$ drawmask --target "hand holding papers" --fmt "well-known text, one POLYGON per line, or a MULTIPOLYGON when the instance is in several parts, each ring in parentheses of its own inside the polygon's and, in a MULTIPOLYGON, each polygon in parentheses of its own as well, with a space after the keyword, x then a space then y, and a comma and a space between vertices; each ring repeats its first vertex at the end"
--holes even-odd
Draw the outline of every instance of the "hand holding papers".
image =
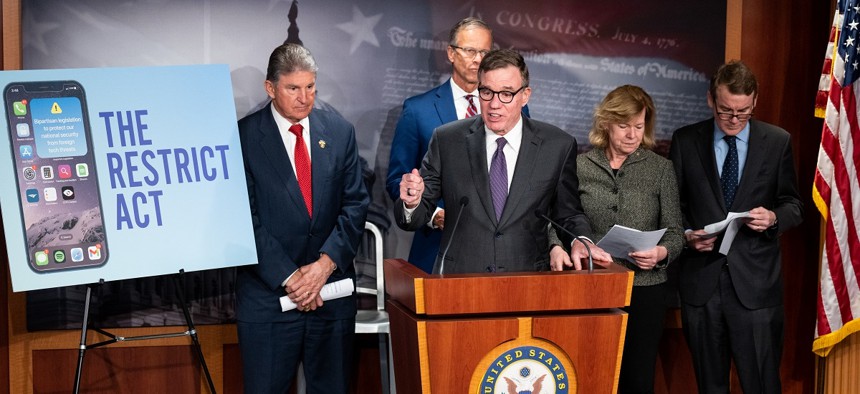
MULTIPOLYGON (((320 295, 324 302, 325 301, 340 298, 348 296, 354 292, 354 284, 352 279, 347 278, 324 285, 320 291, 320 295)), ((296 304, 290 300, 288 296, 279 297, 282 311, 283 312, 298 308, 296 304)))
POLYGON ((622 258, 635 263, 634 259, 630 257, 628 253, 647 250, 654 248, 663 236, 667 228, 645 232, 615 224, 597 244, 602 249, 614 257, 622 258))
POLYGON ((722 255, 727 255, 733 241, 740 228, 744 223, 742 219, 751 217, 749 212, 729 212, 726 218, 722 221, 710 224, 704 227, 705 237, 718 235, 720 232, 725 231, 725 233, 719 251, 722 255))

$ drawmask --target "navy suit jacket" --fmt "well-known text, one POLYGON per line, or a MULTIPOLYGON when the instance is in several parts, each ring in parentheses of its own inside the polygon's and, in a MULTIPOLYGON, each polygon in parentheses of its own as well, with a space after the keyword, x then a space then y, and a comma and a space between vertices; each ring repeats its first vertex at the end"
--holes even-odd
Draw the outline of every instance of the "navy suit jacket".
MULTIPOLYGON (((309 217, 296 177, 272 113, 271 104, 239 121, 240 138, 244 161, 259 264, 239 267, 237 278, 238 320, 253 322, 291 321, 299 318, 300 311, 281 312, 279 298, 285 294, 282 282, 299 267, 316 261, 322 252, 328 254, 338 267, 327 281, 332 282, 346 278, 355 279, 353 260, 363 232, 370 197, 362 180, 353 126, 337 114, 314 108, 309 117, 312 170, 313 216, 309 217)), ((344 319, 355 315, 356 308, 354 296, 328 301, 314 313, 325 319, 344 319)))
MULTIPOLYGON (((410 221, 406 223, 402 199, 394 203, 396 224, 405 230, 414 231, 422 227, 430 218, 438 200, 443 197, 448 203, 442 241, 446 245, 452 239, 453 221, 461 212, 460 199, 466 196, 470 201, 463 209, 455 237, 445 258, 445 273, 466 273, 487 272, 488 267, 511 272, 549 270, 549 245, 546 221, 536 216, 535 211, 544 212, 574 234, 591 236, 591 228, 582 208, 576 171, 577 142, 574 138, 557 127, 524 117, 522 140, 505 207, 500 220, 496 219, 489 184, 484 123, 480 116, 444 124, 433 134, 427 154, 422 162, 421 173, 425 183, 424 194, 410 221)), ((571 240, 563 233, 558 233, 567 243, 571 240)), ((434 271, 439 271, 439 255, 434 271)))
MULTIPOLYGON (((414 168, 420 168, 421 162, 427 151, 431 137, 435 129, 444 124, 457 120, 457 115, 453 100, 451 82, 450 80, 424 93, 409 98, 404 102, 401 114, 395 129, 395 133, 391 147, 386 188, 391 200, 399 199, 399 184, 403 174, 410 172, 414 168)), ((426 272, 430 273, 440 248, 441 232, 425 226, 415 232, 408 260, 426 272)), ((528 116, 528 108, 524 107, 523 114, 528 116)), ((444 203, 440 201, 440 206, 444 207, 444 203)), ((479 106, 478 97, 475 104, 479 106)))
POLYGON ((685 303, 703 306, 717 288, 722 266, 726 262, 739 300, 746 307, 752 309, 781 305, 783 300, 780 248, 778 235, 802 222, 802 207, 797 188, 790 136, 784 129, 751 119, 748 153, 732 207, 725 207, 713 145, 714 119, 683 127, 674 133, 670 153, 677 177, 681 206, 685 228, 695 230, 725 219, 728 212, 743 212, 761 206, 776 213, 778 225, 761 233, 742 225, 726 257, 718 252, 721 239, 717 240, 714 251, 705 253, 687 249, 680 259, 680 296, 685 303))

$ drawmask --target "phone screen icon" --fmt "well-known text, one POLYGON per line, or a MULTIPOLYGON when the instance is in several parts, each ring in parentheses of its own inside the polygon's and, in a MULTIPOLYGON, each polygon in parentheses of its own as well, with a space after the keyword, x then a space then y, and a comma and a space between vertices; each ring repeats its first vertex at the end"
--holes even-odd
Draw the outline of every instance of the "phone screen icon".
POLYGON ((32 189, 27 189, 25 193, 26 195, 26 199, 28 203, 38 203, 39 201, 39 197, 40 193, 37 189, 31 188, 32 189))
POLYGON ((30 131, 29 124, 25 123, 20 123, 16 125, 16 132, 18 137, 21 138, 26 138, 30 136, 30 131))
POLYGON ((32 159, 33 157, 33 149, 31 145, 20 145, 19 147, 19 151, 21 159, 24 160, 32 159))
POLYGON ((15 101, 17 102, 13 102, 13 111, 15 116, 23 116, 27 115, 27 112, 26 101, 15 101))
POLYGON ((34 256, 35 262, 37 266, 43 266, 48 265, 49 261, 48 260, 48 252, 49 251, 46 250, 42 251, 37 251, 34 256))
POLYGON ((42 179, 45 180, 49 180, 54 179, 54 174, 53 167, 49 165, 47 166, 42 166, 41 169, 42 179))
POLYGON ((62 179, 67 179, 72 177, 72 174, 70 165, 64 164, 63 165, 59 165, 57 170, 59 174, 59 178, 62 179))
POLYGON ((76 172, 78 177, 88 177, 89 175, 89 171, 88 167, 86 163, 77 163, 75 169, 76 167, 76 172))

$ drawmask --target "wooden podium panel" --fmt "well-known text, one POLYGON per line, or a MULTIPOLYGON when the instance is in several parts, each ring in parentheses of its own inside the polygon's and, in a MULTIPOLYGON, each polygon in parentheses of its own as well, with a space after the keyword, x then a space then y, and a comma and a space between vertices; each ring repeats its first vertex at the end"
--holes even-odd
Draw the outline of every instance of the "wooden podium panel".
POLYGON ((401 260, 385 260, 386 288, 390 298, 387 304, 391 324, 396 382, 399 391, 414 393, 492 393, 499 384, 514 383, 518 391, 531 389, 541 384, 556 384, 556 392, 613 393, 616 389, 628 315, 618 308, 629 304, 633 273, 625 268, 615 266, 590 273, 582 271, 565 272, 447 275, 429 275, 401 260))
POLYGON ((625 313, 617 309, 601 313, 589 313, 554 316, 527 317, 517 316, 476 319, 419 319, 395 303, 389 303, 388 308, 392 325, 396 383, 399 391, 411 393, 470 393, 473 377, 482 360, 495 349, 508 342, 532 343, 536 340, 545 340, 563 349, 574 367, 568 372, 571 393, 612 393, 616 390, 627 317, 625 313))
POLYGON ((392 299, 402 304, 417 314, 433 315, 502 313, 514 311, 525 312, 556 311, 609 308, 614 308, 629 305, 632 289, 633 272, 614 264, 607 268, 596 268, 592 274, 584 271, 544 272, 524 272, 487 275, 480 274, 431 275, 400 259, 386 259, 385 264, 386 291, 392 299))
POLYGON ((574 366, 577 391, 583 393, 612 393, 616 392, 627 322, 627 314, 619 309, 608 310, 610 311, 546 317, 534 317, 532 335, 555 344, 566 351, 574 366))

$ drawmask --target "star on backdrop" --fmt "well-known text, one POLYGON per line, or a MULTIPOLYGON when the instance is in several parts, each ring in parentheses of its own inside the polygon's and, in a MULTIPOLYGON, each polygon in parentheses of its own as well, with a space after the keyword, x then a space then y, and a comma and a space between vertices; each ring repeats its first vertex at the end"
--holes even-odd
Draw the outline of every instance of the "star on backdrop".
POLYGON ((357 6, 353 5, 353 14, 352 21, 335 25, 340 29, 348 33, 352 36, 350 50, 352 55, 361 43, 366 42, 374 46, 379 47, 379 42, 373 31, 374 28, 383 16, 381 13, 373 16, 367 17, 359 10, 357 6))

